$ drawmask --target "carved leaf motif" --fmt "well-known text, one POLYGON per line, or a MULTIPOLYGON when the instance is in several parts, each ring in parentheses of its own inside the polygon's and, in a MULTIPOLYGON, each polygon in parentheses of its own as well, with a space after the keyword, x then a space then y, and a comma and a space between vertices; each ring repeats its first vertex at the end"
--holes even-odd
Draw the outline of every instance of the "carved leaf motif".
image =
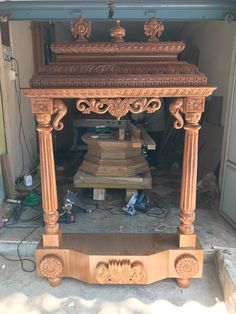
POLYGON ((97 265, 95 272, 95 276, 97 281, 101 284, 135 284, 144 283, 145 281, 145 273, 143 265, 139 262, 136 262, 131 264, 129 260, 118 261, 114 260, 115 261, 109 261, 109 263, 106 263, 102 262, 97 265))
POLYGON ((115 99, 110 98, 108 99, 102 99, 98 100, 92 99, 81 99, 77 101, 76 106, 78 110, 86 114, 93 112, 100 114, 104 114, 104 113, 108 112, 119 120, 123 116, 124 116, 129 112, 135 113, 139 113, 145 111, 152 113, 160 109, 161 103, 158 98, 152 98, 148 100, 147 98, 127 98, 123 99, 119 98, 115 99))

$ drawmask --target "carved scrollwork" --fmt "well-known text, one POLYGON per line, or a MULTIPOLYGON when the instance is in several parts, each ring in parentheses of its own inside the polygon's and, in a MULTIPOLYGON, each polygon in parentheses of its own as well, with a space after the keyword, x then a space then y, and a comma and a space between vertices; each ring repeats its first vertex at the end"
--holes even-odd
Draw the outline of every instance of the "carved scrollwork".
POLYGON ((76 102, 76 106, 78 110, 86 114, 90 114, 92 112, 99 114, 103 114, 108 112, 119 120, 120 118, 124 116, 129 112, 135 113, 136 114, 145 111, 149 113, 152 113, 160 109, 161 105, 161 101, 157 98, 153 98, 149 99, 145 98, 128 98, 122 99, 119 98, 115 99, 102 99, 98 100, 92 99, 80 99, 76 102))
POLYGON ((95 272, 95 276, 98 283, 103 284, 136 284, 145 283, 145 278, 146 276, 145 271, 143 265, 139 262, 135 262, 131 264, 129 260, 118 261, 114 260, 115 261, 109 261, 109 263, 106 263, 102 262, 97 265, 95 272))
POLYGON ((177 257, 175 261, 175 268, 176 272, 181 278, 185 279, 194 277, 198 272, 199 270, 199 264, 195 256, 191 254, 185 253, 187 254, 183 254, 177 257))
POLYGON ((160 39, 157 39, 161 36, 164 30, 164 26, 162 22, 158 22, 156 17, 152 17, 150 21, 149 22, 145 22, 144 27, 144 32, 146 36, 150 37, 149 40, 150 41, 156 41, 160 39))
POLYGON ((49 254, 42 258, 41 262, 40 260, 39 269, 40 273, 45 277, 50 278, 55 278, 59 277, 62 273, 63 269, 63 263, 60 257, 57 256, 52 254, 49 254))
POLYGON ((183 112, 184 112, 183 103, 183 99, 181 98, 177 98, 170 106, 170 112, 176 120, 174 123, 174 127, 177 129, 183 128, 184 122, 183 118, 180 113, 183 112))
POLYGON ((64 125, 61 120, 65 116, 67 112, 67 108, 63 101, 59 99, 57 99, 53 101, 53 111, 54 115, 56 112, 57 114, 54 120, 53 121, 53 126, 55 130, 60 131, 64 128, 64 125))

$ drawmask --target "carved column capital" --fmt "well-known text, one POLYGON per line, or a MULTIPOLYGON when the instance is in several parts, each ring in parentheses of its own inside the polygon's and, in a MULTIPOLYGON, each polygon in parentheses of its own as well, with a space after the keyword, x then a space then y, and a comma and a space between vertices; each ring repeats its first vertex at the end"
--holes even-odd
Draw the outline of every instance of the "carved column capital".
POLYGON ((194 125, 198 125, 199 122, 201 117, 202 112, 204 112, 205 104, 205 97, 187 97, 185 101, 185 102, 184 108, 185 118, 188 124, 194 125))
POLYGON ((194 125, 198 125, 199 121, 200 121, 201 115, 204 110, 205 104, 205 97, 187 97, 185 98, 178 98, 174 100, 174 101, 170 106, 170 112, 176 120, 175 119, 174 126, 177 130, 178 129, 182 128, 184 125, 184 121, 183 116, 184 114, 187 125, 189 124, 194 125))

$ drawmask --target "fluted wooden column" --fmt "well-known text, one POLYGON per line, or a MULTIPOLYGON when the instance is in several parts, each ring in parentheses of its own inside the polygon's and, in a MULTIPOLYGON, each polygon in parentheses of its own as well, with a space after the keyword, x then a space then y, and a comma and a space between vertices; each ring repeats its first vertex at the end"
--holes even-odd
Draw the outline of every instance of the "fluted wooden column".
POLYGON ((39 136, 40 160, 41 183, 42 193, 42 205, 44 212, 44 219, 45 225, 43 237, 43 247, 56 247, 60 245, 61 234, 59 225, 57 223, 59 215, 57 210, 58 208, 58 203, 56 182, 54 158, 52 140, 52 135, 51 133, 53 129, 60 130, 64 127, 60 120, 66 113, 66 108, 62 101, 43 98, 34 98, 32 101, 32 111, 35 113, 37 122, 37 129, 39 136), (52 124, 52 114, 57 113, 56 117, 52 124))
POLYGON ((176 119, 174 126, 178 129, 184 126, 185 132, 184 153, 183 158, 183 164, 181 188, 180 207, 179 247, 195 247, 196 243, 196 235, 194 231, 194 226, 196 202, 197 169, 198 157, 198 136, 200 128, 199 121, 204 110, 205 101, 205 97, 189 97, 182 99, 178 99, 171 105, 170 110, 173 115, 176 119), (180 113, 184 113, 186 122, 185 124, 184 121, 180 113))

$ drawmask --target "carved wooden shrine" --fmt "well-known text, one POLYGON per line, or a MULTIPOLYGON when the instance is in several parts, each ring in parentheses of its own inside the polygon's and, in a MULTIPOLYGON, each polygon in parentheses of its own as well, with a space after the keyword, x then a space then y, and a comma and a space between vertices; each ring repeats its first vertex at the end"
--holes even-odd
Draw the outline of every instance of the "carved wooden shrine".
POLYGON ((91 31, 91 25, 81 17, 73 24, 72 29, 76 42, 70 43, 54 43, 51 50, 57 55, 57 61, 44 67, 31 80, 31 88, 23 89, 24 95, 31 98, 32 110, 36 117, 39 137, 42 190, 44 217, 45 226, 41 242, 36 250, 37 274, 48 278, 50 284, 55 286, 60 283, 62 277, 72 277, 89 283, 112 284, 147 284, 166 278, 176 278, 180 287, 187 287, 190 283, 191 278, 198 278, 202 276, 203 258, 203 250, 198 241, 194 227, 196 199, 196 189, 199 121, 204 110, 205 98, 213 93, 216 88, 207 86, 207 78, 199 72, 196 66, 177 60, 177 56, 185 47, 184 42, 161 42, 158 38, 164 30, 163 24, 152 18, 150 22, 146 22, 144 27, 145 33, 150 39, 146 42, 124 42, 125 30, 118 21, 111 31, 112 42, 101 42, 91 43, 87 41, 91 31), (69 98, 75 100, 77 109, 86 114, 93 112, 100 114, 108 113, 119 119, 129 112, 136 113, 146 111, 151 113, 158 109, 161 96, 174 98, 169 110, 175 119, 174 128, 185 128, 185 137, 180 209, 180 223, 176 234, 85 234, 63 234, 58 223, 58 204, 52 138, 52 129, 59 131, 63 129, 62 119, 68 112, 63 100, 69 98))

